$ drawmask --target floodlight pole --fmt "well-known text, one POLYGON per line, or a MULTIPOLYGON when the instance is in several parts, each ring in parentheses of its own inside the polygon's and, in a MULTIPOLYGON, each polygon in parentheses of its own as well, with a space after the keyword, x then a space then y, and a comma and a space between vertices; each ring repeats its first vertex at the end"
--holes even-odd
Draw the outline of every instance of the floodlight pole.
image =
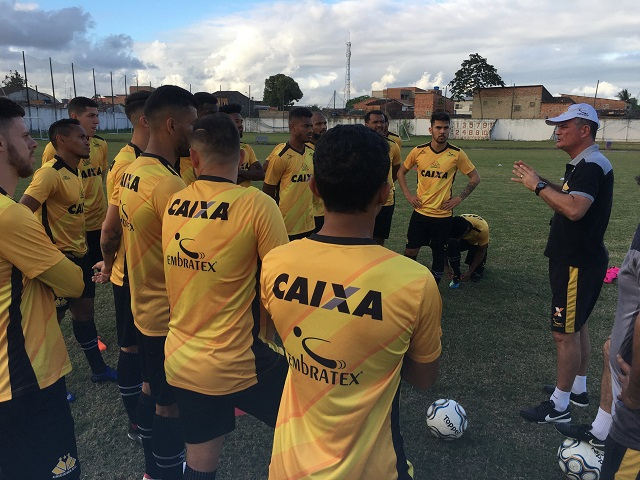
POLYGON ((24 82, 26 95, 27 105, 29 113, 30 125, 30 131, 34 130, 33 129, 32 125, 31 110, 30 103, 29 90, 27 78, 26 60, 24 51, 22 51, 23 62, 24 74, 24 82))
POLYGON ((54 113, 54 117, 57 122, 57 116, 56 103, 55 90, 53 73, 52 68, 52 62, 51 57, 49 57, 50 69, 51 82, 52 86, 53 99, 54 113))
POLYGON ((71 63, 72 74, 73 88, 74 94, 74 98, 77 96, 75 78, 74 65, 75 64, 71 63))

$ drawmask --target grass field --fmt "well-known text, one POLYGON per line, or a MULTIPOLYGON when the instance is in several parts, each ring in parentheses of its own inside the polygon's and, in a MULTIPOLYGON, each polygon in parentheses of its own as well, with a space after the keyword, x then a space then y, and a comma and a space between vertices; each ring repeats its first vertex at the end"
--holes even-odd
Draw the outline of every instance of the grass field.
MULTIPOLYGON (((485 218, 491 226, 491 240, 485 279, 477 284, 463 284, 459 290, 449 290, 444 281, 440 288, 443 299, 443 351, 440 377, 430 390, 423 393, 403 384, 401 420, 407 455, 415 467, 415 479, 546 480, 562 478, 555 455, 562 439, 552 426, 528 424, 517 415, 520 409, 543 401, 542 384, 555 382, 555 349, 548 329, 550 302, 546 259, 543 255, 551 209, 531 192, 510 181, 512 161, 524 160, 548 178, 558 180, 563 174, 568 157, 550 142, 492 142, 452 141, 465 149, 482 177, 482 183, 455 213, 477 213, 485 218), (431 402, 442 397, 454 398, 463 405, 469 416, 470 428, 459 441, 445 443, 429 435, 425 426, 425 411, 431 402)), ((79 397, 72 406, 84 479, 141 479, 144 472, 141 448, 126 438, 127 422, 116 385, 95 385, 90 382, 87 364, 72 335, 69 319, 62 324, 75 370, 68 376, 68 388, 79 397)), ((605 240, 610 252, 610 265, 620 265, 639 219, 640 191, 633 178, 640 173, 640 146, 618 144, 619 149, 606 152, 614 167, 616 180, 613 212, 605 240)), ((219 479, 248 480, 266 479, 272 431, 250 417, 240 417, 236 431, 229 436, 223 450, 219 479)), ((602 368, 600 349, 612 326, 617 295, 615 284, 605 286, 589 323, 593 345, 588 384, 593 403, 586 409, 573 408, 573 421, 588 422, 595 416, 602 368)), ((117 352, 111 287, 98 285, 96 303, 98 330, 109 346, 105 359, 115 367, 117 352)), ((388 248, 402 253, 411 209, 399 190, 388 248)), ((270 135, 270 145, 253 145, 259 160, 264 160, 275 144, 286 139, 284 135, 270 135)), ((106 135, 111 160, 128 137, 106 135)), ((413 145, 429 141, 429 137, 415 137, 403 147, 403 159, 413 145)), ((454 186, 454 194, 466 186, 466 177, 460 176, 454 186)), ((418 261, 430 265, 430 252, 423 248, 418 261)), ((28 182, 22 182, 15 196, 19 198, 28 182)), ((249 133, 244 140, 253 143, 254 135, 249 133)), ((45 142, 41 142, 37 154, 39 159, 45 142)))

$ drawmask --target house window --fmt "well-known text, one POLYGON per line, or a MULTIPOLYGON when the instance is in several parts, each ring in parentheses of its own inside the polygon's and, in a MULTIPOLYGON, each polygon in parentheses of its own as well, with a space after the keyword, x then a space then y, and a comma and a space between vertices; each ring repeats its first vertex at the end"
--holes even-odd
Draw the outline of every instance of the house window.
POLYGON ((462 109, 462 105, 460 103, 456 103, 455 105, 455 109, 462 109))
POLYGON ((610 108, 609 107, 609 104, 603 104, 603 108, 606 109, 610 108))
POLYGON ((472 105, 469 105, 469 111, 472 111, 472 105))
POLYGON ((521 105, 514 105, 513 108, 514 112, 518 112, 521 111, 521 105))
POLYGON ((498 100, 497 104, 498 102, 498 105, 501 105, 503 103, 502 100, 498 100))
POLYGON ((535 101, 534 102, 530 102, 529 105, 531 107, 535 107, 536 104, 535 101))

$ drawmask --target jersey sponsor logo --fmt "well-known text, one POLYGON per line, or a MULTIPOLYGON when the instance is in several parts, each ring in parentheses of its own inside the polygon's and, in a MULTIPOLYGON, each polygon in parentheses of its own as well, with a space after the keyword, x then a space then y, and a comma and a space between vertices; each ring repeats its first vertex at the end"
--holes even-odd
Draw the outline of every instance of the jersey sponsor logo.
POLYGON ((69 214, 76 215, 84 213, 84 203, 81 203, 69 206, 67 210, 69 214))
POLYGON ((132 223, 130 222, 130 218, 127 212, 126 205, 127 204, 121 203, 120 206, 120 218, 121 224, 123 228, 133 232, 134 230, 135 232, 134 227, 132 223))
POLYGON ((188 249, 185 245, 186 243, 195 241, 191 238, 181 238, 180 234, 178 231, 174 237, 178 244, 179 249, 186 257, 180 255, 180 251, 175 255, 168 254, 166 260, 168 265, 177 267, 206 272, 216 272, 215 267, 216 262, 203 261, 205 254, 204 252, 199 252, 188 249))
POLYGON ((292 175, 291 182, 293 183, 297 183, 308 182, 310 179, 312 175, 307 173, 307 174, 292 175))
POLYGON ((297 326, 292 330, 295 337, 301 338, 301 345, 307 356, 300 352, 299 356, 286 352, 290 367, 316 381, 328 384, 344 386, 359 385, 359 377, 364 372, 362 371, 356 373, 352 372, 338 371, 346 368, 347 364, 344 360, 327 358, 313 351, 310 345, 317 345, 321 343, 332 343, 328 340, 316 337, 308 337, 302 338, 302 330, 297 326))
POLYGON ((96 168, 90 168, 81 170, 81 176, 83 179, 91 177, 95 177, 102 176, 102 170, 99 166, 96 170, 96 168))
POLYGON ((438 178, 447 179, 448 177, 448 172, 442 172, 434 170, 420 170, 420 175, 424 177, 434 178, 438 178))
POLYGON ((129 173, 124 173, 121 179, 120 184, 121 187, 138 192, 140 177, 129 173))
POLYGON ((440 167, 440 165, 438 161, 436 160, 431 164, 429 168, 435 169, 439 169, 440 167))
POLYGON ((367 316, 374 320, 382 320, 382 293, 375 290, 367 290, 359 301, 353 299, 349 300, 355 293, 362 290, 358 287, 331 283, 319 280, 312 285, 313 281, 299 275, 289 285, 290 275, 283 272, 276 278, 272 290, 276 298, 286 301, 293 302, 329 310, 335 310, 344 314, 362 317, 367 316), (332 289, 334 296, 328 301, 321 304, 323 295, 328 288, 332 289), (311 286, 312 290, 309 296, 311 286))
POLYGON ((178 198, 172 202, 167 211, 169 215, 176 216, 181 216, 187 218, 200 218, 214 220, 228 220, 229 206, 229 202, 217 202, 213 200, 209 201, 199 200, 182 200, 178 198))
POLYGON ((309 170, 309 166, 307 164, 303 163, 301 169, 301 171, 306 172, 310 171, 309 170))
POLYGON ((66 454, 59 458, 59 460, 55 467, 52 469, 53 479, 61 478, 67 475, 76 470, 78 466, 77 461, 71 454, 66 454))

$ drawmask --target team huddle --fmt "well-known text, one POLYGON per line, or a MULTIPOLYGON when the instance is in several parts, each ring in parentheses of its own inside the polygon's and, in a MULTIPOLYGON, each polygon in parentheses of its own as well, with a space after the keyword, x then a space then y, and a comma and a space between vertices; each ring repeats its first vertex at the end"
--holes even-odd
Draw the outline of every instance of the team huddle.
MULTIPOLYGON (((441 349, 441 301, 437 284, 448 273, 450 289, 483 278, 489 242, 488 223, 478 215, 451 213, 480 184, 480 176, 465 152, 449 143, 449 115, 439 112, 431 116, 432 141, 415 147, 402 163, 399 137, 388 134, 388 119, 382 111, 368 112, 362 124, 329 128, 322 114, 298 107, 289 113, 290 141, 276 146, 262 166, 250 146, 241 141, 243 121, 238 105, 218 105, 215 96, 168 85, 151 92, 137 92, 126 98, 125 111, 134 128, 131 140, 107 167, 105 141, 96 136, 97 105, 81 96, 69 103, 69 118, 52 123, 43 160, 19 204, 12 199, 18 180, 32 175, 35 145, 24 125, 22 107, 0 98, 0 225, 7 234, 0 247, 0 467, 6 479, 80 478, 80 468, 65 376, 72 369, 58 323, 70 309, 74 334, 88 360, 92 382, 116 381, 128 419, 128 437, 142 444, 145 459, 143 480, 210 480, 216 477, 225 436, 234 430, 237 414, 248 413, 275 429, 269 475, 271 479, 413 478, 413 466, 406 457, 399 428, 400 379, 425 390, 437 379, 441 349), (120 353, 116 370, 104 363, 94 320, 95 283, 112 283, 120 353), (404 256, 386 249, 396 199, 395 180, 413 208, 404 256), (432 249, 431 270, 415 261, 422 246, 432 249), (470 180, 458 196, 451 193, 458 169, 470 180), (415 168, 418 177, 416 194, 408 186, 406 174, 415 168), (250 185, 262 179, 262 192, 250 185), (460 270, 463 251, 468 270, 460 270)), ((580 196, 582 214, 598 216, 598 232, 607 227, 600 211, 607 208, 584 175, 557 189, 520 161, 514 166, 515 180, 541 196, 555 210, 552 195, 580 196), (588 214, 593 203, 599 210, 588 214)), ((561 375, 549 403, 522 413, 526 419, 567 418, 569 393, 561 375)), ((552 278, 560 290, 574 287, 577 278, 598 276, 601 263, 564 274, 561 261, 552 278)), ((613 188, 611 169, 590 149, 588 160, 595 180, 613 188)), ((596 300, 578 310, 581 320, 554 326, 554 337, 579 332, 596 300)), ((597 285, 579 288, 579 297, 597 298, 597 285)), ((553 243, 550 258, 562 248, 553 243)), ((572 119, 557 117, 561 126, 572 119)))

